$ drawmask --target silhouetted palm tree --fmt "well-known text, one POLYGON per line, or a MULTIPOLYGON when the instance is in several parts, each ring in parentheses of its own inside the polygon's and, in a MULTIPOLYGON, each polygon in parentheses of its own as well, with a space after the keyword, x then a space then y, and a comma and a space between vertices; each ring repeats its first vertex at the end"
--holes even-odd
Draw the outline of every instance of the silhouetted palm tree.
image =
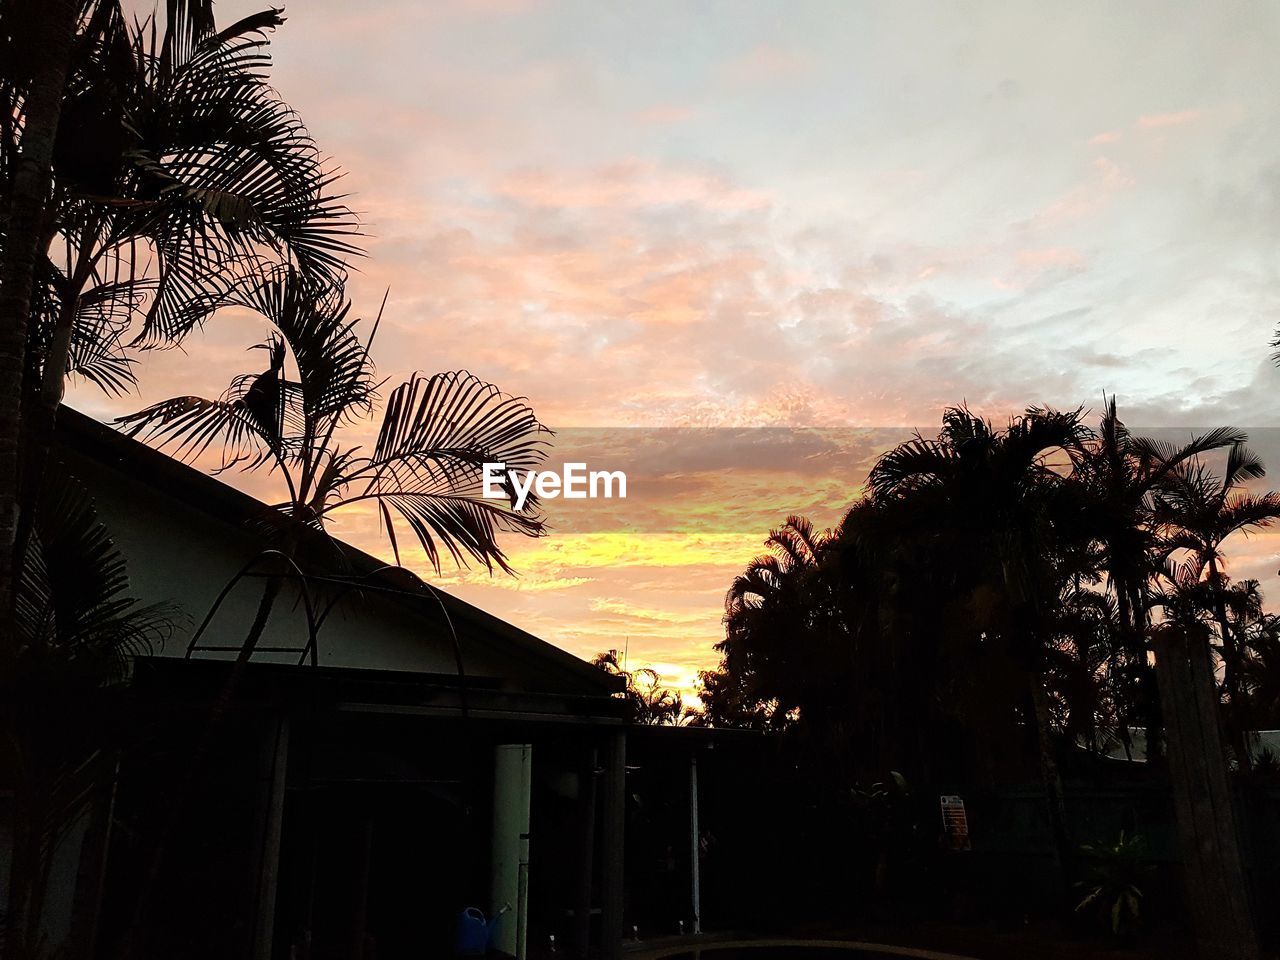
MULTIPOLYGON (((164 21, 128 17, 116 0, 89 0, 81 7, 51 160, 50 200, 42 220, 25 334, 21 498, 34 497, 47 462, 56 412, 67 375, 78 375, 108 391, 121 392, 133 383, 128 345, 172 344, 280 266, 288 266, 318 289, 342 283, 357 223, 334 188, 336 173, 327 167, 294 111, 282 102, 266 80, 266 32, 283 22, 278 10, 265 10, 219 31, 207 0, 168 0, 164 21)), ((22 121, 5 126, 0 169, 14 169, 22 121)), ((15 534, 15 561, 20 565, 29 529, 20 519, 15 534)), ((0 73, 15 104, 15 77, 0 73)))
POLYGON ((1266 476, 1263 462, 1239 441, 1230 446, 1220 475, 1198 460, 1178 466, 1163 485, 1156 504, 1156 518, 1166 529, 1166 544, 1172 552, 1185 552, 1184 579, 1205 582, 1210 608, 1219 632, 1224 671, 1224 684, 1230 704, 1229 725, 1240 765, 1248 766, 1248 751, 1245 741, 1249 723, 1242 673, 1244 651, 1242 638, 1236 634, 1228 614, 1229 582, 1223 545, 1231 536, 1268 527, 1280 516, 1280 494, 1269 491, 1260 495, 1246 492, 1246 482, 1266 476))
MULTIPOLYGON (((1167 482, 1174 471, 1203 454, 1243 441, 1243 434, 1229 427, 1214 429, 1179 446, 1163 441, 1132 435, 1118 415, 1115 396, 1106 400, 1099 430, 1082 448, 1076 460, 1075 479, 1087 486, 1089 503, 1087 521, 1102 548, 1102 567, 1109 592, 1115 597, 1120 641, 1125 657, 1121 669, 1127 676, 1139 718, 1145 723, 1148 753, 1158 752, 1160 739, 1158 701, 1154 677, 1148 661, 1147 629, 1151 604, 1151 583, 1159 571, 1159 532, 1152 516, 1152 496, 1167 482)), ((1121 734, 1127 738, 1128 711, 1120 713, 1121 734)))
MULTIPOLYGON (((13 623, 14 551, 19 519, 19 457, 23 374, 27 367, 26 347, 36 277, 41 271, 44 250, 41 245, 49 200, 54 150, 68 71, 71 67, 76 20, 80 5, 76 0, 52 0, 42 4, 0 3, 0 82, 4 99, 0 107, 0 302, 0 679, 0 699, 9 705, 15 701, 7 686, 17 677, 17 633, 13 623), (21 129, 21 152, 16 151, 17 129, 21 129)), ((5 707, 4 731, 11 730, 13 721, 5 707)))
POLYGON ((1280 726, 1280 617, 1270 614, 1262 614, 1245 628, 1244 635, 1248 650, 1242 671, 1244 682, 1250 698, 1252 715, 1258 722, 1260 727, 1274 729, 1280 726))
POLYGON ((32 543, 15 590, 19 688, 14 700, 22 749, 14 798, 13 856, 8 899, 6 957, 40 956, 42 919, 50 865, 59 844, 112 773, 121 705, 115 698, 118 682, 126 677, 133 657, 160 647, 170 634, 172 610, 161 604, 143 606, 129 596, 125 563, 82 488, 59 471, 50 475, 35 506, 32 543))
POLYGON ((1072 583, 1064 592, 1054 619, 1051 643, 1046 651, 1047 683, 1056 703, 1055 717, 1060 728, 1070 736, 1072 742, 1094 752, 1100 751, 1107 739, 1106 730, 1111 727, 1128 753, 1132 747, 1122 720, 1127 698, 1123 683, 1130 674, 1114 669, 1116 652, 1121 645, 1122 629, 1115 596, 1072 583))
POLYGON ((656 670, 648 666, 630 669, 625 664, 617 648, 599 652, 592 660, 592 664, 612 675, 622 678, 624 684, 623 695, 629 704, 632 722, 647 725, 679 725, 690 720, 694 712, 686 708, 680 693, 662 685, 661 677, 656 670))
POLYGON ((882 456, 871 471, 868 484, 875 499, 902 503, 934 525, 947 543, 941 547, 944 562, 968 563, 970 568, 961 581, 974 596, 975 627, 992 640, 999 637, 1025 672, 1042 773, 1049 806, 1049 818, 1060 860, 1064 865, 1072 850, 1066 825, 1063 791, 1052 731, 1052 715, 1045 683, 1045 654, 1052 632, 1051 620, 1061 588, 1061 574, 1054 562, 1067 540, 1079 534, 1070 527, 1080 511, 1075 489, 1068 485, 1066 470, 1088 436, 1077 411, 1031 410, 1011 420, 1006 430, 996 431, 990 423, 961 407, 945 411, 942 431, 935 440, 917 436, 882 456))
MULTIPOLYGON (((12 590, 38 563, 37 500, 52 480, 46 471, 54 421, 66 374, 78 374, 108 390, 121 390, 133 379, 124 343, 135 332, 149 342, 182 336, 218 306, 223 294, 271 263, 289 263, 319 283, 341 280, 355 222, 331 188, 334 180, 294 113, 279 100, 266 81, 263 31, 281 23, 278 11, 267 11, 218 32, 207 0, 167 0, 165 24, 127 17, 116 0, 0 3, 0 183, 4 200, 0 216, 0 569, 0 671, 7 689, 32 662, 19 658, 20 617, 12 590)), ((22 742, 9 711, 16 698, 2 692, 5 737, 18 751, 21 770, 33 769, 32 745, 22 742)))
POLYGON ((819 706, 814 692, 827 687, 828 676, 814 666, 824 662, 831 668, 825 641, 831 618, 830 595, 818 572, 832 541, 831 531, 817 532, 804 517, 790 516, 782 526, 770 532, 765 544, 773 553, 756 557, 734 581, 725 597, 725 640, 716 646, 725 658, 725 668, 748 690, 751 701, 770 704, 771 724, 782 725, 797 710, 819 706))
POLYGON ((363 339, 341 290, 316 290, 298 271, 284 267, 258 288, 239 292, 237 303, 258 310, 275 328, 260 348, 268 355, 265 371, 237 376, 219 398, 176 397, 119 419, 128 431, 191 460, 212 449, 221 454, 218 469, 266 469, 281 479, 285 495, 267 519, 265 579, 255 616, 242 640, 233 666, 213 703, 168 820, 159 831, 139 888, 133 930, 143 929, 167 846, 248 663, 263 636, 279 596, 289 579, 327 578, 347 572, 340 550, 327 557, 302 550, 308 529, 322 534, 335 511, 358 504, 376 504, 398 563, 401 558, 395 516, 408 527, 437 571, 445 554, 461 565, 471 560, 510 571, 499 537, 503 532, 537 536, 544 531, 535 496, 516 511, 513 501, 484 498, 483 471, 485 463, 501 463, 521 476, 542 464, 549 434, 526 403, 465 372, 413 376, 390 393, 373 447, 341 443, 342 428, 371 415, 378 397, 369 350, 378 322, 363 339))
POLYGON ((286 496, 275 508, 291 521, 320 530, 337 510, 363 503, 376 504, 396 558, 401 559, 395 516, 407 526, 437 571, 445 553, 460 565, 472 560, 510 571, 499 537, 504 532, 538 536, 543 529, 535 496, 516 511, 513 498, 498 500, 483 497, 483 464, 500 463, 521 476, 542 464, 550 434, 526 403, 464 371, 413 377, 390 392, 373 448, 341 444, 341 428, 373 413, 377 386, 368 350, 377 326, 362 340, 350 315, 351 304, 336 292, 315 293, 302 275, 285 269, 238 301, 268 317, 276 331, 258 347, 269 355, 266 371, 236 377, 220 397, 179 396, 118 419, 129 433, 171 448, 183 459, 194 459, 214 447, 222 454, 218 470, 267 468, 282 479, 286 496))
POLYGON ((266 32, 284 22, 279 10, 268 9, 218 30, 208 2, 170 0, 164 22, 132 20, 112 1, 91 2, 77 41, 78 54, 67 90, 53 158, 54 206, 41 247, 40 301, 31 321, 29 358, 42 374, 45 405, 57 402, 65 374, 78 374, 112 391, 132 382, 123 338, 142 344, 173 341, 186 335, 243 287, 284 263, 317 286, 340 284, 346 274, 345 260, 359 251, 352 244, 357 224, 335 189, 336 173, 327 167, 297 115, 269 86, 266 32))

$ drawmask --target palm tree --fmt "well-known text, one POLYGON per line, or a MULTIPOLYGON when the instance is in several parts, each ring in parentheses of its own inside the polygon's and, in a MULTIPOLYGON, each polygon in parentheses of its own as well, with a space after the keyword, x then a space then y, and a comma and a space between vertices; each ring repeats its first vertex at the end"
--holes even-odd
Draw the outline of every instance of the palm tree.
POLYGON ((499 462, 520 476, 543 463, 550 434, 526 403, 465 371, 413 376, 390 393, 372 449, 340 443, 340 429, 372 414, 378 396, 369 351, 379 320, 364 339, 357 333, 350 302, 334 291, 316 293, 304 277, 290 267, 233 302, 253 308, 271 321, 275 331, 257 347, 269 355, 266 371, 238 376, 217 399, 182 395, 117 419, 131 435, 172 448, 182 459, 195 459, 218 443, 222 455, 218 470, 267 468, 282 479, 285 495, 275 509, 298 526, 322 530, 336 512, 365 502, 377 508, 398 563, 401 559, 396 517, 408 527, 437 571, 445 554, 462 566, 472 560, 512 572, 498 538, 502 532, 538 536, 544 531, 535 496, 516 511, 514 490, 509 499, 496 500, 483 497, 483 464, 499 462))
POLYGON ((266 32, 284 22, 279 10, 268 9, 218 31, 206 1, 170 0, 162 31, 153 18, 131 23, 114 1, 94 2, 77 43, 81 53, 68 86, 53 159, 54 208, 42 245, 41 300, 29 334, 46 407, 57 402, 65 374, 79 375, 111 391, 132 383, 124 337, 143 345, 180 340, 245 284, 253 284, 275 265, 287 264, 316 285, 340 284, 346 273, 345 259, 359 252, 352 244, 356 221, 335 190, 336 172, 329 170, 296 114, 269 87, 266 32))
POLYGON ((1059 727, 1071 736, 1071 741, 1095 753, 1100 750, 1107 729, 1115 729, 1127 754, 1132 750, 1123 719, 1129 693, 1123 688, 1127 673, 1115 669, 1116 653, 1121 644, 1120 614, 1113 596, 1074 582, 1064 592, 1054 619, 1053 639, 1046 653, 1047 684, 1059 707, 1059 727))
MULTIPOLYGON (((1243 434, 1229 427, 1215 429, 1178 446, 1159 440, 1133 436, 1118 415, 1115 396, 1105 400, 1099 431, 1078 452, 1074 477, 1088 488, 1089 510, 1088 522, 1102 547, 1102 567, 1106 575, 1108 591, 1115 597, 1120 641, 1126 659, 1123 669, 1132 685, 1146 729, 1148 753, 1159 751, 1160 723, 1154 675, 1148 662, 1147 635, 1152 581, 1158 572, 1159 534, 1152 517, 1152 497, 1173 472, 1203 454, 1242 442, 1243 434)), ((1127 737, 1127 712, 1120 715, 1122 737, 1127 737)))
POLYGON ((172 612, 164 605, 143 606, 129 597, 126 565, 80 486, 60 471, 52 472, 35 506, 32 545, 15 590, 16 635, 21 683, 14 702, 22 747, 14 794, 16 810, 6 937, 7 957, 39 956, 41 923, 50 865, 59 843, 113 773, 113 757, 119 744, 114 732, 123 705, 115 700, 133 657, 159 647, 170 634, 172 612))
MULTIPOLYGON (((23 648, 15 604, 19 598, 18 578, 25 572, 14 554, 22 524, 34 529, 35 497, 28 497, 24 512, 20 495, 22 389, 34 287, 43 251, 41 241, 48 216, 54 149, 63 107, 63 93, 71 64, 79 3, 74 0, 51 0, 45 4, 6 2, 0 5, 0 79, 4 101, 0 108, 0 183, 4 184, 0 212, 0 519, 0 702, 4 703, 0 732, 22 768, 34 745, 22 742, 26 732, 18 705, 23 648)), ((30 872, 39 860, 26 855, 43 831, 35 821, 40 802, 23 800, 36 795, 35 784, 19 777, 14 785, 17 802, 11 828, 16 850, 9 874, 9 915, 5 923, 12 956, 21 957, 31 950, 30 899, 38 885, 30 872)))
POLYGON ((12 679, 16 662, 10 573, 22 568, 65 375, 78 375, 112 392, 132 383, 128 343, 144 346, 179 339, 275 264, 287 263, 318 286, 341 282, 357 224, 334 189, 335 179, 295 114, 266 82, 265 32, 282 22, 278 10, 266 10, 220 31, 215 27, 209 0, 167 0, 165 23, 127 18, 117 0, 0 3, 0 85, 5 101, 0 117, 0 177, 6 200, 0 225, 0 603, 0 675, 12 679))
POLYGON ((1156 519, 1165 527, 1167 549, 1186 554, 1184 578, 1199 582, 1203 577, 1210 611, 1219 630, 1225 689, 1230 705, 1229 725, 1239 764, 1248 766, 1247 733, 1249 726, 1243 676, 1244 640, 1233 627, 1228 612, 1230 589, 1225 567, 1227 557, 1222 547, 1231 536, 1269 527, 1280 515, 1280 494, 1270 491, 1259 495, 1246 492, 1246 482, 1266 476, 1262 461, 1239 441, 1230 445, 1221 475, 1197 460, 1179 466, 1161 487, 1156 506, 1156 519))
POLYGON ((256 613, 229 673, 212 705, 167 821, 159 829, 139 890, 132 929, 143 930, 168 844, 246 667, 263 635, 283 587, 292 577, 300 594, 311 576, 327 581, 344 573, 342 552, 316 553, 316 541, 336 511, 362 504, 376 505, 398 564, 401 559, 396 517, 407 527, 438 571, 446 554, 461 566, 472 560, 511 572, 498 536, 506 532, 538 537, 544 530, 535 496, 516 511, 514 490, 508 501, 484 498, 483 464, 500 462, 520 476, 543 463, 549 434, 526 403, 464 371, 412 377, 390 393, 373 448, 341 443, 341 429, 373 414, 378 386, 368 352, 379 320, 362 339, 348 300, 331 288, 318 291, 294 268, 281 268, 257 289, 241 291, 233 303, 255 309, 272 322, 272 334, 255 348, 267 352, 267 369, 236 377, 217 399, 182 395, 118 419, 128 432, 192 460, 215 448, 221 455, 218 469, 266 469, 281 479, 283 496, 266 520, 265 580, 256 613))
POLYGON ((990 642, 1003 642, 1024 671, 1053 835, 1061 867, 1065 868, 1072 849, 1067 831, 1062 784, 1053 740, 1051 707, 1044 681, 1053 610, 1062 589, 1061 573, 1055 562, 1069 540, 1080 537, 1078 491, 1068 483, 1065 470, 1088 436, 1078 410, 1064 412, 1034 408, 1011 420, 1003 432, 961 406, 944 412, 942 432, 933 440, 920 435, 883 455, 871 471, 869 485, 873 499, 901 504, 938 532, 943 562, 957 563, 956 586, 971 593, 975 629, 990 642))
MULTIPOLYGON (((127 17, 116 0, 90 0, 83 5, 52 155, 51 199, 43 222, 25 332, 22 414, 23 471, 20 498, 30 500, 41 481, 66 376, 79 376, 113 393, 133 384, 129 346, 147 347, 178 340, 277 267, 286 265, 318 288, 342 283, 357 224, 335 190, 336 173, 328 168, 298 118, 267 84, 266 32, 283 22, 278 10, 266 10, 218 31, 207 0, 168 0, 163 28, 154 16, 138 22, 127 17)), ((29 529, 20 518, 15 533, 15 563, 21 564, 29 529)), ((21 124, 11 126, 1 152, 15 153, 21 124)))
POLYGON ((1243 667, 1244 681, 1250 700, 1254 718, 1269 728, 1280 726, 1280 616, 1265 614, 1248 624, 1245 635, 1248 651, 1243 667))
POLYGON ((820 566, 832 543, 831 531, 817 532, 806 518, 790 515, 782 526, 771 531, 764 544, 773 552, 754 558, 732 584, 725 598, 725 639, 716 646, 724 657, 724 669, 747 690, 750 702, 770 705, 771 724, 782 725, 797 711, 817 709, 824 700, 814 692, 829 685, 830 675, 814 668, 819 662, 834 666, 824 647, 832 609, 821 596, 827 592, 819 577, 820 566))
POLYGON ((769 726, 775 704, 760 702, 746 686, 741 677, 730 672, 723 661, 714 669, 699 671, 697 689, 701 708, 689 717, 690 726, 725 727, 751 729, 764 729, 769 726))
MULTIPOLYGON (((4 192, 0 209, 0 467, 0 675, 5 685, 0 700, 9 705, 16 702, 7 685, 17 680, 17 634, 13 621, 14 551, 19 520, 19 444, 23 374, 26 366, 26 340, 43 225, 48 207, 54 146, 62 108, 62 95, 70 65, 78 5, 77 0, 52 0, 44 4, 0 3, 0 62, 4 62, 3 102, 0 109, 0 171, 4 192), (18 122, 22 124, 21 153, 10 149, 18 122)), ((2 732, 11 738, 14 719, 6 709, 2 732)))

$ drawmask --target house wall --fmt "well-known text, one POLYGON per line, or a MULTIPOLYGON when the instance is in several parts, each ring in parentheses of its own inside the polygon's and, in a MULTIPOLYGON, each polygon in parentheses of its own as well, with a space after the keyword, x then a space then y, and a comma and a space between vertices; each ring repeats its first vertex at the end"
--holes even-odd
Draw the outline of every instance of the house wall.
MULTIPOLYGON (((145 603, 164 602, 174 605, 174 634, 160 654, 183 657, 192 634, 236 573, 263 548, 263 537, 245 522, 232 522, 195 507, 173 495, 75 450, 62 450, 62 458, 73 474, 89 487, 100 516, 127 561, 132 594, 145 603)), ((408 601, 367 593, 342 599, 323 627, 319 641, 319 663, 330 666, 453 674, 457 670, 453 643, 439 604, 429 597, 408 601)), ((504 649, 484 632, 455 619, 468 675, 504 678, 521 687, 558 687, 564 680, 555 670, 504 649)), ((241 643, 254 618, 263 585, 262 579, 244 578, 226 598, 200 644, 231 645, 241 643)), ((277 602, 260 646, 304 646, 307 634, 306 620, 295 586, 287 586, 277 602)), ((257 653, 254 660, 297 662, 298 654, 257 653)), ((231 653, 199 655, 233 657, 231 653)))

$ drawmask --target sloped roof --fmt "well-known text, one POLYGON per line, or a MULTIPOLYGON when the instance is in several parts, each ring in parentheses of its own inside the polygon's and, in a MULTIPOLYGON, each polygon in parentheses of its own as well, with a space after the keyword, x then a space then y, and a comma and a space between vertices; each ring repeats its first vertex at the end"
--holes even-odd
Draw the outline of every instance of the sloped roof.
MULTIPOLYGON (((58 413, 57 444, 120 472, 136 482, 158 489, 215 518, 241 526, 261 519, 271 508, 257 499, 140 442, 72 408, 63 406, 58 413)), ((433 586, 433 590, 453 621, 469 633, 501 646, 514 663, 534 661, 542 668, 569 675, 585 687, 607 693, 621 689, 622 680, 504 620, 433 586)), ((386 577, 387 563, 336 538, 325 538, 326 549, 340 548, 356 576, 369 576, 373 582, 386 577)), ((302 538, 320 540, 319 532, 300 526, 302 538)))

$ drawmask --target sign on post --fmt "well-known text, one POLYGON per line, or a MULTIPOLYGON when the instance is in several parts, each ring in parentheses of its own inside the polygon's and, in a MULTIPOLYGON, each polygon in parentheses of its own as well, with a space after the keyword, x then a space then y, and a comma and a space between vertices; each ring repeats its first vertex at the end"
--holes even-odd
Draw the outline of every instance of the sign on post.
POLYGON ((962 796, 944 795, 940 797, 945 847, 951 850, 960 851, 972 850, 965 806, 962 796))

